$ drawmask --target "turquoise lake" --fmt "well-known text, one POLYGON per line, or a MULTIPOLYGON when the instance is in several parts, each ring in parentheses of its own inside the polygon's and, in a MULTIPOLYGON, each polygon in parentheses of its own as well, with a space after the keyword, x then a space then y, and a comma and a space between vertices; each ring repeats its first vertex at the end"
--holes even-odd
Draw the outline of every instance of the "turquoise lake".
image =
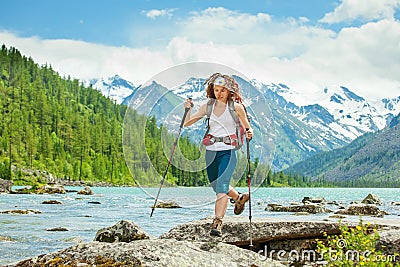
MULTIPOLYGON (((156 209, 151 219, 150 214, 158 188, 114 187, 92 187, 95 195, 89 196, 78 195, 74 192, 65 194, 49 195, 0 194, 0 211, 22 209, 40 210, 41 214, 14 215, 6 214, 0 214, 0 265, 4 265, 42 254, 66 248, 72 245, 93 240, 97 231, 102 228, 111 226, 121 220, 131 220, 144 229, 148 234, 157 237, 179 224, 207 217, 213 215, 213 208, 214 195, 211 189, 207 187, 191 188, 162 188, 160 199, 165 201, 174 200, 184 208, 178 209, 156 209), (65 227, 69 231, 61 232, 49 232, 46 228, 65 227), (62 201, 61 205, 40 204, 46 200, 55 200, 62 201), (92 204, 88 202, 100 202, 100 204, 92 204)), ((345 207, 354 201, 360 201, 370 193, 377 195, 384 204, 379 208, 390 213, 384 217, 400 225, 400 206, 392 205, 392 202, 400 202, 400 188, 379 189, 369 188, 257 188, 252 193, 252 217, 267 217, 285 219, 293 218, 294 214, 288 213, 269 212, 264 210, 268 203, 275 203, 287 205, 293 202, 300 202, 305 196, 314 197, 323 197, 329 201, 336 201, 345 207)), ((328 218, 330 214, 318 214, 295 217, 304 217, 308 220, 317 220, 328 218)), ((233 215, 233 207, 230 203, 227 213, 228 217, 233 215)), ((79 190, 83 187, 65 187, 70 190, 79 190)), ((241 216, 248 217, 247 208, 241 216)), ((376 219, 372 217, 365 217, 365 221, 376 219)), ((238 190, 244 192, 248 188, 241 188, 238 190)), ((337 206, 326 206, 334 210, 337 206)))

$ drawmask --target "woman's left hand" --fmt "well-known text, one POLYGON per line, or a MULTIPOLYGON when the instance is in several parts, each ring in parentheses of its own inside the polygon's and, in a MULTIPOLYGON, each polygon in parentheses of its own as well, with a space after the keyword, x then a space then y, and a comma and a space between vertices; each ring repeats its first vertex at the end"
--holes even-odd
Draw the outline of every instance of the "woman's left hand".
POLYGON ((252 139, 253 133, 253 129, 252 128, 248 128, 247 130, 246 128, 246 138, 250 140, 252 139))

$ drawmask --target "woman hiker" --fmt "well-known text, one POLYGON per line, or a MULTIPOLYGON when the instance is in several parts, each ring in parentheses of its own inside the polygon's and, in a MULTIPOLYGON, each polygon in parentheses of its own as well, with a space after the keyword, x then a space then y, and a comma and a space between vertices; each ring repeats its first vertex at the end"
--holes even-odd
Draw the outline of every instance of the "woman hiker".
MULTIPOLYGON (((230 181, 234 172, 237 162, 235 147, 232 142, 232 136, 236 136, 236 124, 228 108, 230 102, 239 97, 238 87, 236 82, 231 76, 215 73, 206 80, 205 84, 207 85, 206 94, 207 98, 214 99, 211 112, 209 115, 209 129, 207 137, 213 139, 213 142, 204 142, 206 145, 206 157, 207 175, 212 187, 216 194, 215 213, 210 234, 216 236, 222 236, 222 221, 226 211, 229 199, 228 196, 235 201, 234 213, 238 215, 243 212, 245 204, 249 199, 249 193, 239 193, 230 185, 230 181)), ((184 126, 190 126, 202 118, 207 115, 207 103, 201 106, 198 111, 191 115, 190 112, 193 104, 191 99, 187 99, 184 106, 190 109, 185 119, 184 126)), ((235 111, 242 124, 246 130, 246 138, 252 139, 253 131, 247 118, 243 105, 233 102, 235 111)))

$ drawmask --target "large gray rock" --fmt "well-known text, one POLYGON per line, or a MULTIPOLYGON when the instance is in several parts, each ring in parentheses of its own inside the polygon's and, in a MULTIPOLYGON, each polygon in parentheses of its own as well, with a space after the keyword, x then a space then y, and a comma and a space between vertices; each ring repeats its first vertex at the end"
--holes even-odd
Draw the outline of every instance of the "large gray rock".
POLYGON ((22 215, 31 214, 41 214, 42 212, 38 210, 27 209, 29 210, 9 210, 1 211, 0 213, 5 214, 18 214, 22 215))
MULTIPOLYGON (((172 201, 160 202, 162 201, 158 202, 155 208, 164 208, 168 209, 181 208, 181 207, 178 203, 174 201, 172 201)), ((154 207, 153 205, 152 208, 154 207)))
POLYGON ((283 206, 279 205, 267 206, 266 210, 270 211, 283 212, 297 212, 295 213, 304 212, 313 214, 320 213, 327 213, 332 212, 332 211, 320 205, 309 204, 305 204, 303 205, 299 205, 283 206))
MULTIPOLYGON (((340 234, 339 224, 334 222, 318 221, 301 221, 277 220, 261 218, 254 218, 252 221, 252 239, 253 243, 264 243, 275 240, 280 240, 302 238, 312 238, 323 237, 324 233, 331 234, 340 234)), ((250 242, 249 219, 244 217, 225 217, 223 222, 222 237, 218 237, 210 236, 210 232, 212 221, 212 217, 207 218, 179 225, 173 228, 168 232, 160 236, 161 239, 165 239, 188 240, 206 242, 213 242, 217 241, 237 245, 249 245, 250 242)))
POLYGON ((11 192, 12 187, 13 183, 12 181, 8 180, 0 179, 0 193, 7 193, 11 192))
POLYGON ((94 194, 92 190, 89 186, 86 186, 76 194, 87 195, 92 195, 94 194))
POLYGON ((69 231, 67 228, 63 227, 56 227, 54 228, 49 228, 45 229, 46 231, 61 232, 65 231, 69 231))
POLYGON ((360 202, 363 204, 370 204, 381 205, 382 203, 379 197, 373 194, 369 194, 360 202))
POLYGON ((170 239, 152 239, 150 240, 140 240, 129 243, 111 243, 91 242, 74 246, 63 250, 29 259, 16 264, 15 266, 50 266, 49 263, 58 264, 68 264, 68 266, 88 266, 88 264, 96 264, 107 263, 110 265, 100 265, 104 266, 166 266, 260 266, 283 267, 284 265, 269 259, 266 260, 260 259, 257 253, 224 243, 212 242, 198 242, 178 241, 170 239))
POLYGON ((302 203, 305 204, 309 203, 320 204, 322 205, 327 203, 326 199, 323 197, 313 197, 315 198, 309 197, 305 197, 302 199, 302 203))
POLYGON ((97 231, 94 241, 106 242, 110 243, 117 242, 131 242, 135 240, 149 239, 148 234, 139 227, 139 226, 132 222, 127 220, 122 220, 113 226, 104 228, 97 231))
POLYGON ((383 217, 383 216, 388 214, 387 212, 383 211, 380 210, 376 205, 370 204, 352 204, 354 205, 350 205, 347 209, 341 210, 336 211, 335 214, 354 215, 367 215, 379 217, 383 217))
POLYGON ((11 191, 9 192, 12 194, 31 194, 35 192, 35 190, 32 186, 28 185, 29 186, 26 186, 22 188, 18 188, 11 191))
POLYGON ((66 190, 65 190, 64 186, 58 185, 52 185, 54 186, 49 185, 45 185, 37 189, 36 192, 38 194, 66 194, 66 190))
MULTIPOLYGON (((389 230, 385 230, 380 232, 379 234, 380 238, 377 243, 376 246, 377 249, 383 251, 388 255, 394 255, 395 253, 399 253, 400 249, 400 229, 394 230, 396 229, 391 229, 389 230)), ((398 260, 400 263, 400 256, 398 256, 398 260)))
POLYGON ((63 203, 61 201, 55 200, 46 200, 41 203, 43 204, 53 204, 60 205, 63 203))

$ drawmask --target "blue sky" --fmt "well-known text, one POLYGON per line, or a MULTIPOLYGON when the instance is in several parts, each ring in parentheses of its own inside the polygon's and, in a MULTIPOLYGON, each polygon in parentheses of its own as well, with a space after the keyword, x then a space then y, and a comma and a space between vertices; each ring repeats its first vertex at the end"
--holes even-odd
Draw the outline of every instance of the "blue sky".
POLYGON ((169 67, 187 62, 200 61, 214 62, 230 66, 264 83, 282 82, 305 95, 320 91, 326 87, 343 85, 363 96, 374 98, 385 96, 400 96, 400 0, 341 0, 331 1, 309 0, 276 0, 178 1, 150 0, 146 1, 126 0, 107 1, 49 0, 15 0, 2 3, 2 14, 0 18, 0 42, 15 47, 41 64, 48 63, 61 74, 83 79, 112 76, 116 73, 138 85, 153 75, 169 67))
POLYGON ((81 1, 76 0, 66 1, 40 0, 38 1, 14 0, 2 4, 5 10, 12 10, 13 12, 4 12, 0 19, 0 29, 14 31, 22 37, 37 36, 44 39, 72 39, 117 46, 144 46, 154 44, 148 38, 144 44, 132 38, 130 33, 135 32, 140 39, 144 28, 150 29, 156 34, 171 36, 171 30, 179 21, 189 17, 191 12, 199 12, 211 7, 223 7, 227 9, 250 14, 267 13, 279 20, 284 20, 288 17, 298 18, 306 17, 314 22, 322 18, 324 14, 333 9, 338 3, 328 1, 312 0, 301 1, 295 0, 288 0, 284 1, 278 0, 263 1, 255 0, 245 2, 241 0, 219 1, 129 1, 125 0, 109 1, 95 1, 91 0, 81 1), (148 13, 156 10, 165 10, 168 14, 156 14, 152 18, 148 13))

